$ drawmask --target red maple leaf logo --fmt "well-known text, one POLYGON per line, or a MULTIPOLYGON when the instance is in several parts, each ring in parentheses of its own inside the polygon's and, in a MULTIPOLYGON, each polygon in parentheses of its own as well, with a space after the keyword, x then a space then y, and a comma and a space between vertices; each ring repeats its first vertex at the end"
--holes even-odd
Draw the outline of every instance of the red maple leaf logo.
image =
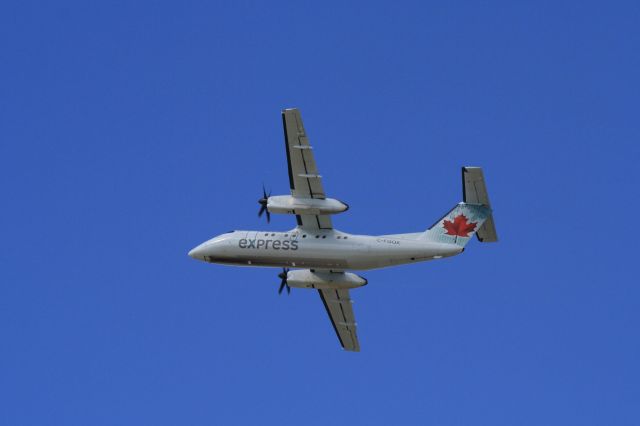
POLYGON ((460 214, 454 218, 453 222, 448 220, 444 220, 443 226, 446 230, 446 234, 448 235, 464 237, 469 237, 468 233, 474 231, 476 227, 477 223, 469 223, 467 219, 463 214, 460 214))

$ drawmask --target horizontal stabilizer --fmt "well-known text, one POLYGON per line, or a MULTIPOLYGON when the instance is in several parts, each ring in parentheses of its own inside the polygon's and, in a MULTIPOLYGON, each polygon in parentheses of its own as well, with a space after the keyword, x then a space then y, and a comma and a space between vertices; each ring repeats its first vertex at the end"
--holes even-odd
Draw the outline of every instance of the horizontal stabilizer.
MULTIPOLYGON (((491 204, 489 198, 486 188, 482 168, 478 167, 462 167, 463 194, 463 199, 465 203, 476 204, 480 204, 491 208, 491 204)), ((494 222, 493 215, 490 215, 476 233, 478 240, 482 242, 494 242, 498 240, 494 222)))

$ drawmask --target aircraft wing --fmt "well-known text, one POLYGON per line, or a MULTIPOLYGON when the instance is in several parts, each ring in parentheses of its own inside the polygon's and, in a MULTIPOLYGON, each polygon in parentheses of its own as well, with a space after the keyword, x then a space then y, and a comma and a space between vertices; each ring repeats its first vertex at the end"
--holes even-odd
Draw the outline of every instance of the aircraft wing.
POLYGON ((360 348, 356 331, 356 326, 355 319, 352 307, 352 303, 348 289, 318 289, 318 291, 340 342, 343 348, 348 351, 360 351, 360 348))
MULTIPOLYGON (((289 178, 292 197, 322 199, 326 198, 322 183, 322 178, 317 169, 312 149, 305 131, 299 110, 295 109, 284 109, 282 113, 289 178)), ((296 215, 298 226, 309 229, 333 229, 332 222, 329 215, 296 215)))

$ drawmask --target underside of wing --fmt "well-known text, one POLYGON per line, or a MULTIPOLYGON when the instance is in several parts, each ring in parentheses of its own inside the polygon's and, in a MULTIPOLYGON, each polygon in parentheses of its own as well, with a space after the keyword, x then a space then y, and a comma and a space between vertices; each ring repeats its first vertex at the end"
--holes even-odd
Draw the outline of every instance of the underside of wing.
POLYGON ((314 230, 318 229, 319 230, 323 229, 327 230, 333 228, 331 219, 329 215, 296 215, 297 223, 300 227, 307 229, 314 230))
POLYGON ((360 348, 356 331, 356 326, 355 319, 352 307, 352 303, 348 289, 319 289, 318 291, 331 321, 338 338, 343 348, 348 351, 359 351, 360 348))
MULTIPOLYGON (((299 110, 295 109, 284 109, 282 113, 290 187, 292 196, 300 198, 322 199, 326 198, 322 183, 322 178, 317 169, 312 147, 309 142, 299 110)), ((298 226, 310 229, 332 229, 331 217, 327 215, 297 215, 298 226)))

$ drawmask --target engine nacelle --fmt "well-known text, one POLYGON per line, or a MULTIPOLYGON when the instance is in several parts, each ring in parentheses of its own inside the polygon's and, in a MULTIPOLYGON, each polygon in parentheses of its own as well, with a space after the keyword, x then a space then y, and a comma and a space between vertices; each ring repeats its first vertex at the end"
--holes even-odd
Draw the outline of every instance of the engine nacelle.
POLYGON ((346 272, 342 273, 338 273, 319 271, 313 272, 309 270, 294 270, 287 273, 287 282, 290 287, 303 288, 330 289, 349 289, 363 286, 367 284, 367 280, 355 274, 346 272))
POLYGON ((283 195, 279 196, 272 196, 267 199, 267 210, 272 213, 297 214, 319 215, 322 214, 336 214, 346 211, 349 207, 347 204, 335 199, 328 198, 324 199, 303 198, 295 197, 288 195, 283 195))

